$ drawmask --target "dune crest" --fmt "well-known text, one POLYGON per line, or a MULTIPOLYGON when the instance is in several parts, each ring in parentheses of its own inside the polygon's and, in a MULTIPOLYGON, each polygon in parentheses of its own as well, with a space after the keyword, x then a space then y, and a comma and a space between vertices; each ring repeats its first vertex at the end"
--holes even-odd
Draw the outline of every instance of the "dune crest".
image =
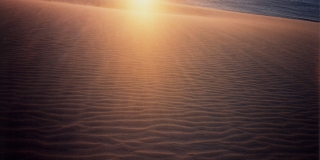
POLYGON ((217 15, 215 14, 223 13, 224 15, 228 15, 229 11, 221 11, 217 12, 213 9, 206 8, 187 5, 181 1, 158 0, 148 0, 150 1, 147 6, 142 5, 138 2, 137 4, 135 0, 78 0, 38 0, 41 1, 56 2, 88 6, 100 7, 110 9, 118 9, 122 10, 144 12, 155 13, 170 14, 174 14, 182 16, 196 16, 209 17, 217 15))

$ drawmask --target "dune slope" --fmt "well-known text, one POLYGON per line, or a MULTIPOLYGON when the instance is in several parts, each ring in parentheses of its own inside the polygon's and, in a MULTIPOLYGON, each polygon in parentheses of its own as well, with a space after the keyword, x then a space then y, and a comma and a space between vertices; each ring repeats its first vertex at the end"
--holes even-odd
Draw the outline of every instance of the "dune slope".
POLYGON ((0 141, 1 159, 193 159, 319 159, 319 58, 319 23, 237 13, 166 3, 156 12, 129 10, 125 8, 100 7, 67 3, 29 0, 8 1, 4 0, 0 2, 0 90, 0 141))

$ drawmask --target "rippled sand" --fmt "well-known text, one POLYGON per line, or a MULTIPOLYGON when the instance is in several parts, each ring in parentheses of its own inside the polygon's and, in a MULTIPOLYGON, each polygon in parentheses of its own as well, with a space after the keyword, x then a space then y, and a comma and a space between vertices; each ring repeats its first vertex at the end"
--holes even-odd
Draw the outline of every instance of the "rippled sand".
POLYGON ((132 8, 88 5, 27 0, 2 1, 0 3, 0 131, 1 159, 167 159, 303 159, 316 160, 319 156, 319 23, 228 12, 181 5, 161 4, 148 11, 137 11, 132 8))

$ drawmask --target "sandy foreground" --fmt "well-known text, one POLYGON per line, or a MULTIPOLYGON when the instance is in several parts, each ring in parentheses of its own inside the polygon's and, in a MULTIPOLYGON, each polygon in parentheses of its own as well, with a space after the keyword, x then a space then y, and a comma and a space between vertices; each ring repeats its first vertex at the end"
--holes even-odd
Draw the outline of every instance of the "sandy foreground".
POLYGON ((34 0, 0 0, 0 159, 179 159, 292 159, 319 159, 319 23, 238 13, 174 4, 157 2, 145 6, 127 1, 109 1, 103 4, 79 4, 34 0))

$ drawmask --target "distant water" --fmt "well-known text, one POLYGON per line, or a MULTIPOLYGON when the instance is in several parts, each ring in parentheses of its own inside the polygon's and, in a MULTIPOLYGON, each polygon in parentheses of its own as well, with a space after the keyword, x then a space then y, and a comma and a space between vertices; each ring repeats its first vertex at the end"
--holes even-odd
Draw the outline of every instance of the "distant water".
POLYGON ((319 0, 267 0, 269 1, 263 0, 240 0, 242 1, 236 0, 186 0, 186 2, 193 5, 197 5, 207 7, 220 9, 233 11, 249 13, 265 15, 281 17, 287 18, 300 19, 320 22, 319 13, 319 0))

